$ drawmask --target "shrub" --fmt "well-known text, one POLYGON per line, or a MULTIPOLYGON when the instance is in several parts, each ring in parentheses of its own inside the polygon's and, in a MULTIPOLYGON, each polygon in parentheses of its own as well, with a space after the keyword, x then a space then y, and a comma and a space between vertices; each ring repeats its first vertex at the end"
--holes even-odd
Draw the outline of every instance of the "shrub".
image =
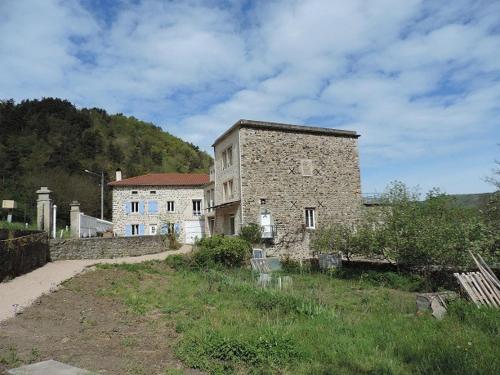
POLYGON ((200 268, 205 268, 217 265, 222 265, 228 267, 237 267, 241 266, 249 259, 251 252, 251 247, 249 243, 243 239, 238 237, 231 237, 213 236, 202 239, 197 242, 195 250, 192 257, 193 266, 200 268))
POLYGON ((262 242, 262 238, 261 229, 257 224, 253 223, 247 225, 242 227, 241 230, 240 237, 247 241, 251 244, 256 245, 260 244, 262 242))
POLYGON ((495 232, 481 217, 477 211, 455 204, 454 199, 436 190, 431 190, 423 201, 420 195, 399 182, 394 182, 380 200, 382 205, 365 214, 357 225, 338 224, 317 231, 312 243, 313 249, 319 252, 341 252, 348 258, 354 254, 371 257, 380 257, 400 266, 421 272, 429 279, 431 271, 435 266, 456 268, 470 265, 471 261, 468 251, 480 252, 488 261, 498 262, 498 241, 495 237, 495 232))
POLYGON ((403 183, 394 183, 385 195, 386 208, 383 215, 383 227, 381 231, 381 241, 386 257, 398 263, 414 269, 419 269, 428 275, 433 266, 451 267, 453 268, 467 266, 472 262, 468 250, 482 253, 488 260, 498 256, 493 247, 491 232, 476 211, 456 205, 453 198, 441 193, 437 190, 431 190, 424 200, 420 200, 420 195, 409 191, 403 183))
POLYGON ((286 256, 282 259, 281 263, 283 271, 289 273, 298 273, 302 271, 309 271, 310 267, 308 262, 306 266, 302 265, 299 261, 293 259, 288 256, 286 256))
POLYGON ((165 261, 167 265, 175 270, 183 270, 188 269, 191 265, 191 260, 189 256, 185 255, 175 254, 177 255, 173 255, 166 257, 165 261))
POLYGON ((319 229, 315 234, 312 243, 312 249, 318 253, 330 253, 334 252, 336 253, 340 252, 349 259, 352 254, 356 252, 356 230, 352 226, 341 224, 332 226, 319 229))

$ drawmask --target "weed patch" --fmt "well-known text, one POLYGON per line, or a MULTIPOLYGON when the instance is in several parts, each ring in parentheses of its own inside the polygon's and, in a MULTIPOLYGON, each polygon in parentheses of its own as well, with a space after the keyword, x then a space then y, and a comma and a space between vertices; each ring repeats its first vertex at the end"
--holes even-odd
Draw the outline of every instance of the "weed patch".
POLYGON ((248 372, 259 373, 265 368, 272 369, 278 369, 292 360, 297 360, 299 354, 296 348, 296 344, 293 339, 276 330, 267 330, 258 335, 239 335, 233 332, 229 333, 212 330, 202 331, 188 336, 182 340, 178 352, 179 356, 190 366, 211 372, 230 372, 239 367, 244 367, 248 372))
POLYGON ((182 264, 176 272, 164 263, 146 265, 157 271, 138 268, 126 269, 121 267, 122 277, 101 293, 120 297, 133 312, 148 318, 153 311, 173 328, 178 336, 175 346, 176 355, 187 365, 213 374, 251 373, 256 374, 495 374, 500 372, 500 317, 498 310, 480 309, 463 301, 450 305, 449 314, 440 322, 429 316, 415 316, 415 295, 406 290, 418 289, 420 280, 393 272, 354 272, 347 270, 329 274, 315 273, 291 274, 294 286, 288 290, 263 289, 257 286, 254 274, 247 270, 222 268, 200 271, 184 268, 181 261, 171 264, 182 264))

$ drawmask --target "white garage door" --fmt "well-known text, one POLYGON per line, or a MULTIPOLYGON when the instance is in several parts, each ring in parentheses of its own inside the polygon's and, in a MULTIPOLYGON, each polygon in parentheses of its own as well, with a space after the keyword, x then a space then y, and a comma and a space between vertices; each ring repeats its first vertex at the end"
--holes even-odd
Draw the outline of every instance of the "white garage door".
POLYGON ((185 241, 185 243, 189 244, 193 244, 197 238, 201 238, 203 236, 204 230, 204 221, 184 221, 185 241))

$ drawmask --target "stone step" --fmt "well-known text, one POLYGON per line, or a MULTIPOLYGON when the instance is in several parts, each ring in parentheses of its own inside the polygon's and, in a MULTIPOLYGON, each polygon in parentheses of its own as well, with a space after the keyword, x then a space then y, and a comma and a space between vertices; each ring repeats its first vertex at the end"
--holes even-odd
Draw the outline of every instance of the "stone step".
POLYGON ((12 375, 91 375, 96 374, 89 371, 77 368, 54 360, 48 360, 46 361, 40 362, 33 364, 23 366, 13 369, 7 371, 7 374, 12 375))

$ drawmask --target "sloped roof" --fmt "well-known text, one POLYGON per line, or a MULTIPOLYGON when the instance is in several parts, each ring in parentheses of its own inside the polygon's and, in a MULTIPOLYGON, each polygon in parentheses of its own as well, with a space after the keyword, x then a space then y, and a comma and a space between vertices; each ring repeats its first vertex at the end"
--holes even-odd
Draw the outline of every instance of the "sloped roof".
POLYGON ((152 174, 142 175, 108 183, 109 186, 199 186, 207 184, 209 181, 209 175, 205 174, 181 173, 154 173, 152 174))

